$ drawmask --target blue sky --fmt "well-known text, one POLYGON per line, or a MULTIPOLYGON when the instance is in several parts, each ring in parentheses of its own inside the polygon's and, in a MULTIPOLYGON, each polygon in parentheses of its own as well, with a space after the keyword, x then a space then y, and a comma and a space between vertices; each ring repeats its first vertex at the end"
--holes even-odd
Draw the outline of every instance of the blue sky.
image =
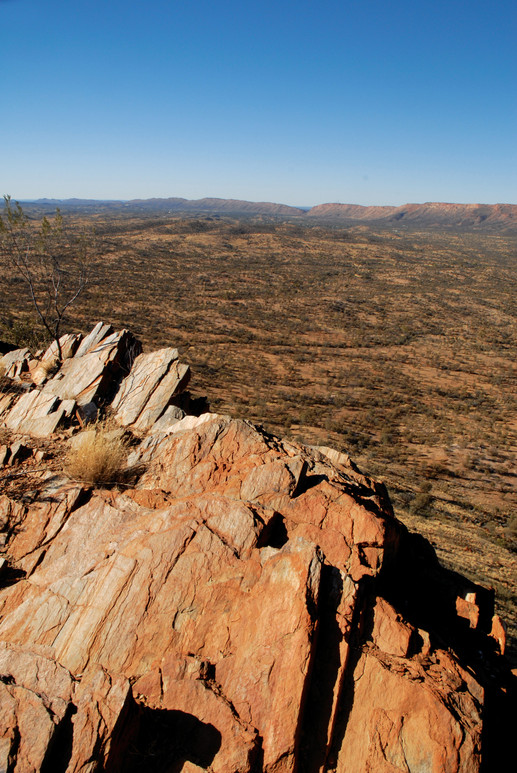
POLYGON ((366 204, 398 204, 428 201, 517 203, 517 5, 514 0, 420 1, 341 0, 254 1, 163 0, 0 0, 0 47, 3 73, 0 106, 1 191, 21 200, 40 197, 137 198, 179 196, 190 198, 209 196, 310 205, 333 201, 366 204))

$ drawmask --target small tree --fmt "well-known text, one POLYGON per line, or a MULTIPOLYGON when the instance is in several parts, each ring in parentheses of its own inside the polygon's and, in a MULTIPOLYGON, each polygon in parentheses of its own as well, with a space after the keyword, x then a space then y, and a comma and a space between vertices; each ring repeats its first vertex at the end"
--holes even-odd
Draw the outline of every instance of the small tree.
POLYGON ((87 258, 89 244, 85 234, 71 235, 66 232, 59 208, 51 221, 44 216, 39 226, 31 222, 18 202, 13 203, 7 194, 4 198, 4 214, 0 216, 0 250, 5 276, 10 273, 22 278, 26 283, 32 304, 44 327, 56 343, 59 363, 62 361, 62 351, 59 339, 62 326, 69 309, 89 284, 89 269, 87 258))

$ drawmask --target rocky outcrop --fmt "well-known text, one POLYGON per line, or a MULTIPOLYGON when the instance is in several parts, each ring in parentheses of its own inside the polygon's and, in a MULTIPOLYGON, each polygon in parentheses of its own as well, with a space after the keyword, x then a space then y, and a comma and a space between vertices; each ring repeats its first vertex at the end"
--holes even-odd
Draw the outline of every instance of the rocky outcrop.
POLYGON ((121 489, 94 489, 50 472, 42 476, 38 490, 20 499, 0 496, 0 521, 6 562, 0 573, 0 769, 19 771, 194 771, 268 773, 328 771, 472 772, 491 769, 501 748, 501 717, 512 717, 513 682, 494 636, 492 594, 440 568, 429 545, 396 521, 384 486, 362 474, 347 455, 282 440, 245 421, 210 413, 183 417, 170 398, 187 378, 174 349, 137 357, 111 404, 115 420, 138 431, 127 461, 139 478, 121 489))
POLYGON ((30 356, 30 352, 28 348, 22 348, 9 351, 0 358, 0 364, 4 375, 9 378, 18 378, 22 373, 28 369, 28 363, 30 356))
POLYGON ((173 397, 182 392, 188 384, 190 373, 188 365, 180 363, 177 349, 167 348, 148 354, 141 354, 135 361, 131 371, 122 383, 112 404, 116 421, 124 426, 131 426, 136 430, 149 430, 162 415, 173 397))
POLYGON ((188 383, 190 373, 188 365, 178 362, 178 350, 169 348, 148 354, 141 354, 141 345, 128 330, 115 332, 111 326, 99 322, 87 336, 67 335, 60 339, 63 360, 59 367, 57 359, 57 346, 55 342, 38 358, 32 358, 28 349, 15 350, 0 358, 0 365, 18 388, 18 393, 9 390, 0 397, 0 423, 11 431, 38 437, 47 437, 76 417, 81 424, 97 417, 99 408, 111 406, 118 422, 124 426, 131 426, 136 431, 147 431, 166 412, 174 398, 181 394, 188 383))

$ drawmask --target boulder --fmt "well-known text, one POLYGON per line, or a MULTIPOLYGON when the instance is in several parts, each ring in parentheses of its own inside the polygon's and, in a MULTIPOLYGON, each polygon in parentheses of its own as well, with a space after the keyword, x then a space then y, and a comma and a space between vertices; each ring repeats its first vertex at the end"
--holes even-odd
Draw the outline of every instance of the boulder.
POLYGON ((98 322, 89 334, 85 336, 79 345, 75 354, 78 359, 97 347, 101 341, 112 335, 115 331, 111 325, 102 322, 98 322))
POLYGON ((150 429, 166 410, 173 398, 187 386, 190 374, 189 367, 178 362, 179 355, 177 349, 168 348, 147 354, 141 354, 137 357, 131 370, 122 383, 112 405, 116 421, 125 426, 132 426, 137 430, 144 431, 150 429))
POLYGON ((37 437, 45 437, 54 433, 64 418, 71 415, 75 407, 75 400, 65 400, 38 390, 33 390, 20 396, 4 419, 5 426, 13 432, 31 435, 37 437))
POLYGON ((47 395, 56 396, 63 400, 75 400, 78 405, 83 405, 92 401, 103 399, 110 402, 120 380, 130 368, 133 355, 141 349, 140 345, 129 331, 124 330, 107 336, 98 341, 96 337, 93 345, 85 351, 84 341, 74 356, 64 361, 58 373, 44 385, 42 392, 47 395))
MULTIPOLYGON (((57 366, 58 360, 58 347, 54 340, 48 348, 40 358, 29 362, 29 369, 33 383, 40 385, 44 383, 53 369, 57 366)), ((67 334, 59 338, 61 348, 63 361, 73 356, 82 338, 81 334, 67 334)))
POLYGON ((166 432, 172 425, 185 418, 186 414, 184 410, 179 407, 171 404, 165 411, 159 419, 157 419, 149 430, 149 432, 166 432))
MULTIPOLYGON (((63 361, 64 360, 74 356, 82 338, 82 334, 65 334, 59 338, 63 361)), ((54 340, 39 360, 42 362, 55 362, 58 357, 58 349, 57 344, 54 340)))
POLYGON ((1 357, 0 358, 0 366, 5 376, 12 379, 17 378, 21 375, 21 373, 28 370, 28 364, 30 357, 30 352, 28 348, 20 348, 8 352, 1 357))

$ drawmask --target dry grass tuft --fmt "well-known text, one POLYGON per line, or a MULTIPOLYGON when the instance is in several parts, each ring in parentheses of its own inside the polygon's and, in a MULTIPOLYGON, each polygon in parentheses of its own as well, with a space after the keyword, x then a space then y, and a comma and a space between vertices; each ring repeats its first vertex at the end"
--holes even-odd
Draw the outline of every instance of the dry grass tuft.
POLYGON ((71 478, 92 484, 114 484, 121 480, 125 471, 128 448, 121 429, 110 429, 105 422, 100 422, 73 437, 65 463, 65 470, 71 478))
POLYGON ((48 379, 54 376, 59 369, 57 359, 53 358, 39 360, 39 362, 32 372, 32 378, 34 382, 39 385, 43 384, 48 379))

